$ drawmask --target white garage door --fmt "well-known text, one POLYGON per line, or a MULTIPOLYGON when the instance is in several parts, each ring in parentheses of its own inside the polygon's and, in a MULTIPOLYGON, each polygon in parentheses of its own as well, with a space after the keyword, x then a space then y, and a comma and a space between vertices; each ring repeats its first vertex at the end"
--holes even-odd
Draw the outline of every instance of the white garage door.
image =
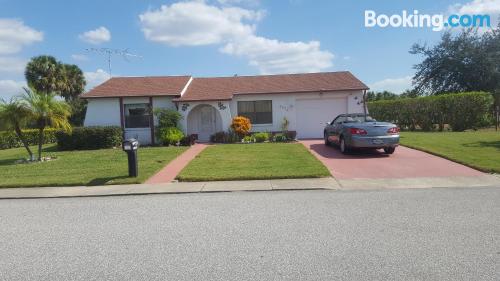
POLYGON ((296 129, 298 138, 323 138, 323 130, 325 126, 325 122, 331 122, 337 115, 347 113, 347 98, 329 98, 327 99, 316 99, 298 100, 296 101, 297 123, 297 127, 296 129))

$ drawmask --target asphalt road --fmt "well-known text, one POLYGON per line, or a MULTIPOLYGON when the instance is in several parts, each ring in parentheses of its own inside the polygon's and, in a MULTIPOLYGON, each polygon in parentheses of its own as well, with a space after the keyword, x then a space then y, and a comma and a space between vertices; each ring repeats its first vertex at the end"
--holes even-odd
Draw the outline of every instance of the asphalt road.
POLYGON ((441 280, 500 280, 500 188, 449 189, 354 191, 286 191, 134 196, 116 197, 13 200, 0 200, 0 280, 441 280))

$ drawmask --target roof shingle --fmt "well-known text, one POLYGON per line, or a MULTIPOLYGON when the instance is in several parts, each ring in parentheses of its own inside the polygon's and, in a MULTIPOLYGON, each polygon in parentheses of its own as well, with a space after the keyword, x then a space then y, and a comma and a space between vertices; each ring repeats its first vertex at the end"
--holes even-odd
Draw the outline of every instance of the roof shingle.
POLYGON ((157 77, 113 77, 102 84, 94 88, 88 92, 81 95, 82 98, 113 97, 124 97, 147 96, 179 96, 181 92, 192 76, 159 76, 157 77))
POLYGON ((342 72, 330 72, 295 74, 268 75, 250 76, 218 77, 194 78, 181 97, 181 92, 192 76, 134 77, 117 77, 109 80, 81 96, 82 98, 149 96, 178 96, 177 101, 225 100, 231 99, 233 95, 248 94, 287 93, 327 91, 352 90, 364 90, 369 88, 348 71, 342 72))
POLYGON ((287 93, 350 90, 363 90, 369 88, 349 72, 329 72, 315 73, 293 74, 271 75, 249 76, 222 77, 204 78, 194 78, 184 94, 176 101, 218 100, 230 100, 234 95, 243 94, 287 93))

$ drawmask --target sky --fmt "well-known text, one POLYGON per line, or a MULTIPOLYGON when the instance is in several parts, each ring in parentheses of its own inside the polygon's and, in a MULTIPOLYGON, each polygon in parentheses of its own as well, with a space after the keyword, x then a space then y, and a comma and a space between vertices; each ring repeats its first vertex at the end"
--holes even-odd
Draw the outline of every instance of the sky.
POLYGON ((433 14, 448 14, 453 11, 490 14, 493 19, 500 15, 500 0, 472 0, 370 1, 284 0, 278 1, 252 0, 122 1, 115 0, 59 1, 14 1, 0 0, 0 98, 8 98, 20 92, 25 83, 23 71, 30 58, 39 55, 51 55, 65 63, 76 64, 84 71, 89 89, 114 76, 192 75, 196 77, 271 74, 349 70, 373 90, 378 91, 387 90, 399 93, 411 87, 411 78, 415 72, 413 66, 421 61, 421 57, 408 53, 413 43, 432 45, 439 41, 443 31, 434 31, 430 28, 365 27, 365 10, 372 10, 379 14, 401 14, 402 10, 433 14), (111 57, 111 72, 105 55, 97 51, 103 48, 126 51, 130 56, 115 54, 111 57))

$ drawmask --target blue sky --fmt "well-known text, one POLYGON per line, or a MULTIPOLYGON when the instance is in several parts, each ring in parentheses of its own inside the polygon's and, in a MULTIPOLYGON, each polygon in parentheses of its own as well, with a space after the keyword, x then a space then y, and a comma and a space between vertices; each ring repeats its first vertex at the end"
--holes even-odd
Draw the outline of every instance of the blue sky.
POLYGON ((399 14, 404 10, 433 14, 446 14, 452 11, 487 13, 496 18, 500 12, 500 0, 447 1, 443 0, 405 1, 314 1, 299 0, 279 1, 251 0, 161 1, 0 1, 0 97, 8 97, 16 93, 24 83, 23 68, 30 57, 42 54, 52 55, 63 62, 77 64, 85 73, 90 87, 102 82, 110 76, 104 55, 86 51, 87 48, 108 48, 125 49, 143 57, 126 60, 119 56, 114 56, 112 60, 112 76, 141 76, 190 74, 196 76, 220 76, 348 70, 377 91, 385 89, 399 92, 410 86, 414 66, 421 58, 407 53, 414 42, 434 44, 442 34, 427 28, 365 28, 364 23, 364 10, 373 10, 380 14, 399 14))

